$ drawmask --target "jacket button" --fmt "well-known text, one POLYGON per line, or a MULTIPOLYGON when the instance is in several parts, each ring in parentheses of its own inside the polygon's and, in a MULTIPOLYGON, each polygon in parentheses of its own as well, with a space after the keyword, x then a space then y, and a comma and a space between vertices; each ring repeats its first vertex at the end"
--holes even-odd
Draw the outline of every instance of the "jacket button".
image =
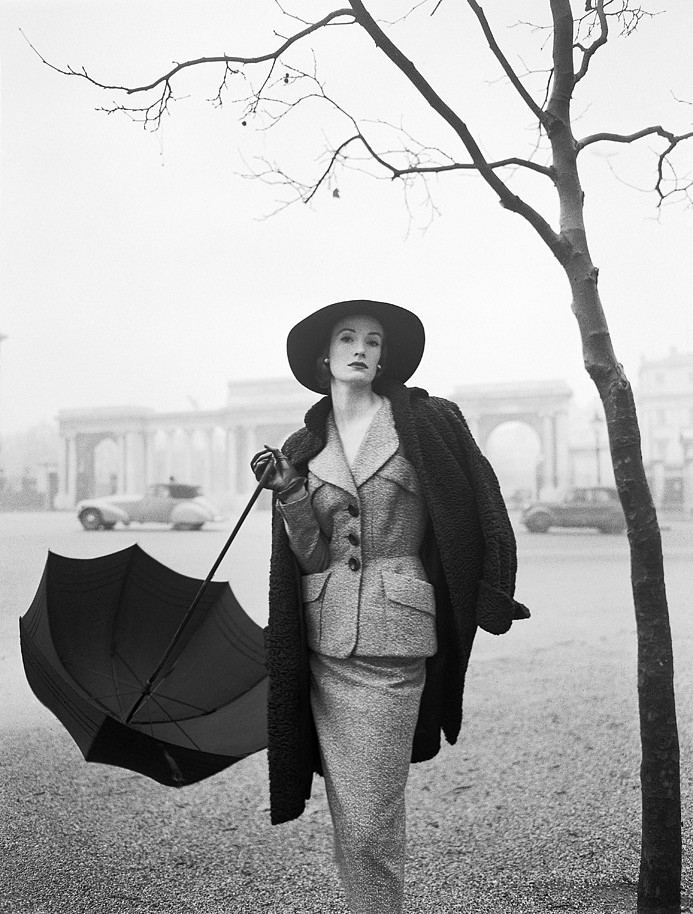
POLYGON ((358 546, 360 541, 358 536, 354 533, 350 533, 347 538, 350 543, 354 546, 358 546))
POLYGON ((358 571, 361 566, 359 559, 355 557, 350 557, 348 564, 352 571, 358 571))
POLYGON ((348 504, 348 511, 352 517, 359 517, 359 510, 357 505, 353 503, 348 504))

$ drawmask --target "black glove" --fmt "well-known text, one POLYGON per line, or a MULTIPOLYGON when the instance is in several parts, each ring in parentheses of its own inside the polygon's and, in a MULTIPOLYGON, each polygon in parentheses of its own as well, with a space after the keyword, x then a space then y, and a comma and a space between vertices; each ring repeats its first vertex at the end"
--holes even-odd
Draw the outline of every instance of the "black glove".
POLYGON ((264 488, 274 490, 280 498, 298 490, 305 485, 306 479, 298 474, 298 473, 281 450, 265 445, 264 449, 253 456, 250 466, 258 482, 262 481, 264 475, 269 466, 273 463, 273 471, 269 472, 264 482, 264 488))

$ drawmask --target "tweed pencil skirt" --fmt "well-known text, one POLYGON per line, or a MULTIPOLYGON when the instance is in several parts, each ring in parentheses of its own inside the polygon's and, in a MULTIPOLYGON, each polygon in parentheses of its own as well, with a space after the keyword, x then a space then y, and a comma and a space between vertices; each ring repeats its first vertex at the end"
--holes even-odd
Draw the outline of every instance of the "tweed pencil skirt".
POLYGON ((410 764, 413 739, 425 677, 425 658, 352 656, 342 659, 311 652, 311 705, 318 737, 329 806, 334 827, 335 857, 340 878, 352 914, 401 914, 403 900, 405 849, 405 790, 410 764))

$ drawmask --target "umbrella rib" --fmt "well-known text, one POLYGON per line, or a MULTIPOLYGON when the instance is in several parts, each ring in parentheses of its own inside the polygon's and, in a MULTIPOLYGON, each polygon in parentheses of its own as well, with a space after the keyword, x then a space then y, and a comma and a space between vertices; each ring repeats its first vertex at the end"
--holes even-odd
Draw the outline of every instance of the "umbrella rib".
MULTIPOLYGON (((137 682, 135 687, 130 683, 116 677, 114 673, 110 675, 71 660, 65 660, 63 663, 66 669, 71 672, 76 669, 87 672, 95 676, 103 678, 117 687, 117 691, 110 693, 92 693, 92 697, 97 701, 103 704, 104 701, 111 698, 116 698, 119 706, 120 714, 123 710, 122 696, 139 694, 141 687, 141 682, 137 682), (124 690, 122 686, 130 686, 124 690)), ((130 670, 133 676, 137 679, 134 673, 130 670)))
MULTIPOLYGON (((188 735, 171 715, 169 711, 161 705, 152 691, 147 697, 151 697, 170 723, 174 724, 196 749, 201 749, 189 735, 188 735)), ((141 686, 141 682, 125 658, 116 653, 116 655, 131 673, 141 686)), ((161 696, 167 700, 186 705, 194 710, 205 711, 203 709, 167 696, 161 696)), ((149 721, 150 734, 153 736, 153 726, 155 722, 149 721)), ((121 703, 121 715, 123 709, 121 703)))
MULTIPOLYGON (((112 646, 111 661, 113 671, 115 670, 115 660, 118 659, 126 668, 138 684, 139 690, 141 696, 143 684, 141 678, 137 675, 129 662, 112 646)), ((119 712, 121 717, 126 713, 123 703, 118 697, 119 712)), ((115 671, 113 673, 114 685, 115 683, 115 671)))
MULTIPOLYGON (((157 701, 152 690, 147 697, 152 697, 160 711, 164 714, 170 724, 174 724, 193 745, 196 749, 200 748, 188 734, 182 729, 178 723, 172 716, 170 712, 157 701)), ((197 706, 169 696, 163 695, 162 698, 166 700, 181 704, 196 711, 205 712, 205 709, 197 706)), ((138 682, 141 689, 141 682, 125 659, 119 654, 116 655, 127 668, 138 682)), ((153 730, 154 722, 149 720, 150 733, 153 737, 153 730)), ((119 701, 121 716, 123 712, 123 704, 119 701)), ((136 694, 134 690, 128 694, 136 694)))
MULTIPOLYGON (((108 680, 112 680, 114 685, 131 686, 132 684, 116 677, 114 673, 110 675, 101 671, 86 666, 74 660, 63 660, 63 665, 67 668, 80 670, 108 680)), ((137 686, 141 687, 141 682, 137 681, 137 686)))
MULTIPOLYGON (((109 693, 92 694, 94 700, 102 704, 105 701, 111 698, 118 698, 119 695, 135 695, 139 694, 138 690, 132 689, 134 690, 109 693)), ((110 714, 114 713, 111 708, 107 708, 110 714)))
MULTIPOLYGON (((112 650, 111 655, 111 676, 114 684, 117 680, 115 663, 116 655, 112 650)), ((124 709, 124 705, 119 691, 116 691, 116 697, 118 708, 118 713, 122 716, 124 709)), ((135 675, 134 677, 138 685, 138 690, 141 691, 141 684, 135 675)), ((134 675, 133 671, 125 664, 131 675, 134 675)))
MULTIPOLYGON (((117 680, 115 675, 114 660, 117 654, 115 639, 116 625, 119 613, 121 609, 126 580, 132 571, 133 565, 133 557, 139 548, 136 543, 130 550, 128 557, 127 566, 121 579, 115 612, 113 616, 112 623, 110 643, 110 650, 113 686, 117 692, 117 680)), ((141 682, 123 658, 119 657, 134 678, 138 683, 141 690, 141 682)), ((123 709, 122 702, 118 698, 119 711, 122 717, 123 709)))
POLYGON ((142 680, 136 673, 127 659, 114 649, 112 653, 112 661, 116 661, 114 660, 117 659, 124 665, 136 681, 139 686, 142 687, 142 680))
MULTIPOLYGON (((201 748, 181 726, 160 703, 155 695, 150 692, 146 698, 151 698, 160 710, 168 719, 169 723, 173 724, 192 745, 197 750, 202 751, 201 748)), ((150 720, 149 723, 150 735, 154 738, 154 722, 150 720)))
MULTIPOLYGON (((209 713, 207 709, 183 700, 163 693, 159 693, 159 699, 178 704, 194 711, 198 712, 202 715, 209 713)), ((161 709, 169 718, 170 722, 174 722, 174 720, 166 710, 162 708, 161 709)), ((154 695, 154 693, 150 691, 149 695, 154 695)))
MULTIPOLYGON (((200 707, 173 697, 172 696, 162 695, 161 697, 166 699, 166 700, 182 704, 197 711, 203 712, 207 711, 204 707, 200 707)), ((115 654, 118 658, 127 668, 133 677, 137 680, 138 684, 141 689, 142 682, 131 667, 127 660, 119 654, 115 654)), ((154 686, 149 694, 153 694, 156 689, 161 685, 162 685, 166 677, 164 677, 159 683, 154 686)), ((168 714, 170 722, 174 721, 168 714)), ((121 704, 121 714, 123 709, 121 704)))
MULTIPOLYGON (((160 695, 160 697, 169 701, 177 703, 193 709, 200 712, 202 716, 208 716, 214 714, 221 708, 225 706, 228 702, 223 702, 212 708, 199 707, 179 699, 164 695, 160 695)), ((234 702, 243 697, 255 689, 267 676, 263 676, 262 678, 254 682, 241 692, 234 694, 233 698, 234 702)))
POLYGON ((189 709, 205 714, 207 713, 207 709, 175 697, 167 695, 163 693, 159 693, 159 699, 175 703, 189 709))
MULTIPOLYGON (((110 693, 93 694, 94 699, 100 702, 112 698, 117 698, 122 713, 123 707, 120 696, 137 694, 142 682, 137 681, 138 688, 131 688, 110 693)), ((160 693, 159 698, 185 707, 204 714, 208 713, 206 708, 185 701, 172 696, 160 693)), ((68 664, 72 669, 78 669, 106 679, 111 680, 109 675, 70 660, 64 662, 67 668, 68 664)), ((158 707, 167 718, 169 722, 177 725, 176 721, 166 709, 154 698, 158 707)), ((122 680, 118 680, 114 674, 113 681, 121 685, 133 685, 122 680)), ((134 673, 123 658, 119 657, 133 675, 137 679, 134 673)))

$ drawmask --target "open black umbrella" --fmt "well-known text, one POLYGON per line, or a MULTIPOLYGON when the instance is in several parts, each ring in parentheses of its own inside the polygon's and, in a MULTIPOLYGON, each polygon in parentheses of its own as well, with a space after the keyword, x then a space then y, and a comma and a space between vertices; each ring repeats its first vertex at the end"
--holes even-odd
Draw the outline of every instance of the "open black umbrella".
POLYGON ((267 682, 262 629, 244 612, 227 583, 210 580, 262 487, 261 482, 204 582, 177 573, 148 555, 137 544, 113 554, 82 560, 49 553, 43 576, 31 607, 20 620, 21 649, 27 679, 36 696, 57 716, 78 744, 86 760, 121 766, 144 774, 161 783, 180 787, 206 778, 266 746, 266 712, 267 682))

